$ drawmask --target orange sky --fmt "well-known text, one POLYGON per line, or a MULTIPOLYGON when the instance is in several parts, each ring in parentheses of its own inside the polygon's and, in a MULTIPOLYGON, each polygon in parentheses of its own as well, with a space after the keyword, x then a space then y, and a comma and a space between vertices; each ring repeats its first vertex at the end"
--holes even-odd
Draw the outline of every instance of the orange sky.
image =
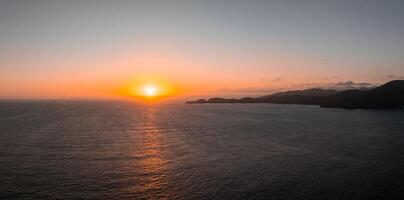
MULTIPOLYGON (((327 74, 335 74, 338 68, 334 68, 332 63, 327 63, 318 59, 298 56, 276 54, 246 55, 239 51, 216 52, 222 56, 216 57, 210 53, 208 55, 190 51, 185 48, 180 48, 174 44, 156 45, 149 43, 140 47, 135 44, 118 47, 111 49, 94 52, 91 56, 84 57, 79 54, 74 54, 69 57, 57 54, 50 57, 46 55, 37 55, 28 56, 24 54, 9 55, 3 62, 15 66, 14 71, 4 73, 0 83, 1 97, 9 97, 27 99, 33 98, 44 99, 50 98, 63 99, 126 98, 129 94, 122 91, 149 83, 161 86, 175 88, 175 92, 170 93, 171 97, 179 98, 211 96, 217 95, 226 96, 235 96, 258 95, 262 93, 270 93, 280 90, 306 88, 305 83, 313 83, 322 84, 339 81, 338 77, 327 77, 327 74), (25 68, 28 62, 31 68, 25 68), (50 66, 43 70, 43 65, 50 66)), ((343 79, 356 78, 348 74, 343 79)))
POLYGON ((315 4, 265 1, 220 3, 208 2, 190 2, 106 1, 90 4, 79 1, 47 2, 38 1, 15 2, 0 2, 0 53, 0 99, 111 99, 127 98, 128 94, 122 91, 148 83, 161 84, 173 91, 169 96, 173 99, 183 99, 214 96, 235 97, 264 95, 282 90, 316 87, 359 86, 367 83, 378 84, 394 79, 404 79, 404 50, 401 6, 373 1, 365 7, 360 5, 345 7, 346 4, 319 2, 315 4))
POLYGON ((8 57, 7 62, 12 64, 21 71, 17 73, 12 72, 3 74, 0 87, 2 96, 8 96, 20 98, 121 98, 123 88, 133 87, 148 83, 160 84, 176 88, 175 96, 180 97, 229 93, 235 93, 239 90, 258 89, 271 89, 288 88, 290 84, 302 81, 308 76, 303 71, 297 75, 287 77, 295 81, 287 81, 277 77, 294 67, 287 57, 250 58, 241 55, 218 58, 207 58, 173 48, 150 46, 138 49, 127 48, 114 51, 99 52, 93 57, 82 58, 79 54, 72 57, 49 58, 45 56, 36 56, 16 55, 8 57), (252 70, 248 67, 242 66, 252 66, 256 67, 265 66, 262 70, 252 70), (44 65, 51 66, 44 71, 40 67, 44 65), (31 69, 23 68, 28 62, 31 69), (280 68, 274 66, 285 66, 280 68), (20 73, 25 71, 28 73, 20 73))

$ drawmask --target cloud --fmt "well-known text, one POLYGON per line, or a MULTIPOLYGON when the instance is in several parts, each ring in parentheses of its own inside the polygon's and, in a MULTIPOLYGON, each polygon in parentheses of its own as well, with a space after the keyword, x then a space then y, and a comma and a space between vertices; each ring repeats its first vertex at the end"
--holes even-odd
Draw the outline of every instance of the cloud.
POLYGON ((278 77, 274 79, 273 78, 272 82, 277 82, 283 79, 280 77, 278 77))
POLYGON ((312 82, 314 83, 307 83, 293 84, 290 86, 295 87, 301 88, 299 87, 310 87, 317 86, 315 87, 320 86, 324 85, 321 83, 316 83, 312 82))
POLYGON ((283 80, 281 76, 277 76, 279 77, 268 77, 259 79, 259 81, 269 83, 267 82, 271 82, 274 83, 279 82, 283 80))
POLYGON ((350 81, 340 82, 339 82, 334 85, 338 86, 342 86, 357 87, 364 87, 373 86, 373 84, 364 82, 358 83, 354 82, 349 80, 350 81))
POLYGON ((308 83, 294 84, 291 86, 297 89, 317 88, 326 89, 344 90, 351 89, 365 89, 375 87, 375 84, 363 82, 356 82, 349 80, 348 81, 334 82, 323 83, 319 82, 315 83, 316 82, 308 83))
POLYGON ((356 84, 352 81, 347 81, 345 82, 339 82, 334 85, 338 86, 350 86, 356 84))
MULTIPOLYGON (((296 90, 300 90, 312 88, 329 89, 339 90, 337 91, 352 89, 369 89, 375 87, 376 85, 371 83, 363 82, 355 82, 351 80, 335 82, 312 82, 300 83, 292 84, 286 87, 278 88, 253 88, 255 87, 249 88, 223 88, 218 91, 222 92, 226 94, 242 96, 248 95, 256 96, 270 94, 277 92, 283 91, 296 90)), ((281 81, 281 76, 272 80, 273 81, 281 81)))

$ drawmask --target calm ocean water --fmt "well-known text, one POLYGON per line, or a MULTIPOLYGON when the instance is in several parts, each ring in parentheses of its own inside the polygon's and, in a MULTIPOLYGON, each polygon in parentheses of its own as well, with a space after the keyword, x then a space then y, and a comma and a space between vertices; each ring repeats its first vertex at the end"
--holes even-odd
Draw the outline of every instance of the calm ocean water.
POLYGON ((144 106, 122 102, 0 102, 0 199, 404 199, 404 110, 387 111, 328 109, 311 106, 256 104, 187 105, 183 104, 144 106))

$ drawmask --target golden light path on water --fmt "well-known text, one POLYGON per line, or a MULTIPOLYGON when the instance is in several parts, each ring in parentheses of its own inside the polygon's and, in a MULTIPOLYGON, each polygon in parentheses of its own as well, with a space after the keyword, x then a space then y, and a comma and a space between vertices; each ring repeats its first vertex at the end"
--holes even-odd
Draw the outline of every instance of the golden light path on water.
POLYGON ((133 167, 136 172, 140 174, 140 181, 133 183, 132 187, 126 192, 144 197, 147 197, 159 199, 167 199, 170 195, 171 197, 175 194, 163 193, 169 184, 167 173, 169 162, 166 158, 168 152, 166 152, 169 148, 164 147, 162 143, 164 143, 164 136, 160 129, 156 123, 157 107, 153 106, 147 106, 145 109, 145 122, 143 126, 140 140, 135 142, 140 145, 132 151, 133 156, 140 158, 133 167))

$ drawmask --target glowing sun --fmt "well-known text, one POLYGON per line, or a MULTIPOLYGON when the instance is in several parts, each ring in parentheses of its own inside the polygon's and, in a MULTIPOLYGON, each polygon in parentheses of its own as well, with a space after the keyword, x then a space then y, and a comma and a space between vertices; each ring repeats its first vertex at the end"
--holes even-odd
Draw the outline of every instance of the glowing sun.
POLYGON ((147 102, 154 102, 162 100, 173 96, 178 95, 178 90, 171 85, 171 84, 161 81, 156 80, 152 81, 146 81, 140 80, 138 81, 133 81, 133 83, 128 84, 128 86, 123 88, 121 94, 126 96, 135 98, 138 100, 143 100, 147 102))
POLYGON ((143 95, 145 96, 152 97, 157 95, 158 88, 156 86, 152 85, 146 85, 148 86, 144 86, 143 89, 143 95))

